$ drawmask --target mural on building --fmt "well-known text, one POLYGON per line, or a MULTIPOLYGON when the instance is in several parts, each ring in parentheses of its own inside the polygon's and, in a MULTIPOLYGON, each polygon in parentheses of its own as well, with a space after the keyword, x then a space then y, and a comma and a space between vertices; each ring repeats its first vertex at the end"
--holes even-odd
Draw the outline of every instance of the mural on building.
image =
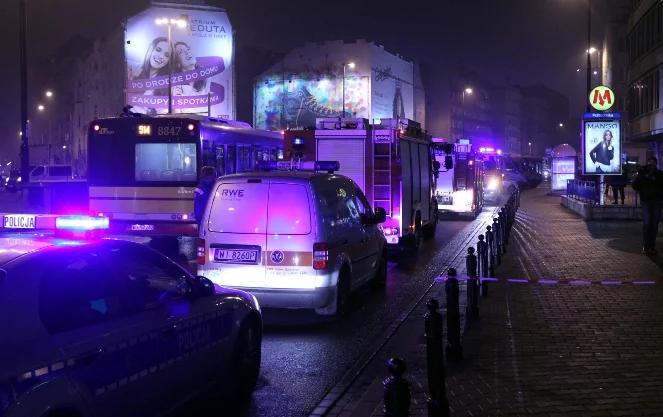
POLYGON ((168 89, 170 84, 172 99, 172 109, 174 113, 207 113, 209 104, 212 116, 230 118, 234 117, 234 104, 232 100, 232 29, 228 16, 223 10, 211 8, 199 9, 160 7, 152 7, 127 21, 125 50, 127 65, 127 104, 134 106, 134 111, 150 114, 164 113, 168 111, 168 89), (160 19, 181 19, 187 25, 165 24, 160 19))
MULTIPOLYGON (((258 128, 277 130, 283 128, 291 128, 314 127, 316 117, 339 117, 343 110, 343 85, 342 76, 338 77, 331 75, 321 76, 317 73, 303 73, 291 78, 269 78, 258 82, 256 86, 255 97, 254 126, 258 128)), ((345 80, 345 110, 347 115, 353 117, 369 117, 368 104, 368 77, 356 76, 347 76, 345 80)))

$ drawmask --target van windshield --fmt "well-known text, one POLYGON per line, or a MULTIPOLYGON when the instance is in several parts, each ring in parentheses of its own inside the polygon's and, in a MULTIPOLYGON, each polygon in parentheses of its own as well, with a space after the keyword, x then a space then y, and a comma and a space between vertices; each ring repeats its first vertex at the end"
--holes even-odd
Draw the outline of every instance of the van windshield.
POLYGON ((308 194, 305 186, 298 184, 231 183, 222 183, 215 191, 210 211, 209 230, 216 232, 250 234, 264 234, 305 235, 311 232, 310 210, 308 194))

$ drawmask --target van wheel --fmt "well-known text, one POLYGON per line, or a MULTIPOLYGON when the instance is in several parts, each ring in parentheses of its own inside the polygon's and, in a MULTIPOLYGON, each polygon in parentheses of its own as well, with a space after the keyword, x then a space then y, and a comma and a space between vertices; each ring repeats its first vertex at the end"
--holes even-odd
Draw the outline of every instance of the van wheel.
POLYGON ((345 268, 339 273, 339 278, 337 284, 336 307, 336 316, 339 317, 343 316, 348 313, 349 307, 350 289, 349 274, 345 268))
POLYGON ((378 288, 376 289, 384 288, 386 284, 387 276, 387 255, 384 251, 380 256, 378 260, 377 268, 375 276, 372 281, 373 287, 378 288))
POLYGON ((235 386, 235 393, 243 400, 247 399, 251 394, 257 382, 260 370, 261 356, 261 331, 260 326, 255 319, 249 319, 243 323, 238 333, 233 354, 233 365, 232 379, 231 383, 235 386))

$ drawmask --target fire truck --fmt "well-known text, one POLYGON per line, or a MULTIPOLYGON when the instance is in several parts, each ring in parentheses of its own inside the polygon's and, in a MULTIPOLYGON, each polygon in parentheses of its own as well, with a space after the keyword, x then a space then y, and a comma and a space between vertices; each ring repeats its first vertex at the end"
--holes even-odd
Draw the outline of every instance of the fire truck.
POLYGON ((468 214, 474 218, 481 210, 483 206, 483 170, 481 158, 477 158, 469 142, 461 143, 448 143, 442 139, 434 138, 433 143, 434 155, 440 166, 437 176, 435 194, 437 201, 439 214, 449 213, 468 214))
POLYGON ((421 128, 419 123, 405 119, 383 119, 377 124, 369 124, 366 119, 346 118, 317 118, 315 130, 296 130, 286 131, 284 137, 284 159, 299 159, 307 161, 322 160, 338 161, 341 165, 338 173, 353 179, 360 187, 374 208, 382 207, 388 216, 382 228, 392 253, 405 249, 417 249, 421 238, 432 238, 436 232, 437 218, 437 203, 433 193, 435 186, 433 167, 432 139, 421 128))

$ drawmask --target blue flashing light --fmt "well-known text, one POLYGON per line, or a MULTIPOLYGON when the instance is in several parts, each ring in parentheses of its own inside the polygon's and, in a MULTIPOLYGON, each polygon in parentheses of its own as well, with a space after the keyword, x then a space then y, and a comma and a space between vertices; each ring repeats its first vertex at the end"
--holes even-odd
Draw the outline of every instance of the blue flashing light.
POLYGON ((277 170, 278 168, 278 161, 258 161, 256 164, 256 169, 259 170, 263 170, 267 171, 272 170, 277 170))
POLYGON ((315 161, 314 168, 314 170, 319 171, 325 171, 332 172, 339 171, 340 169, 340 163, 337 161, 315 161))
POLYGON ((304 139, 300 138, 294 138, 294 145, 303 145, 304 143, 304 139))
POLYGON ((293 171, 297 170, 302 171, 321 171, 334 172, 340 170, 340 163, 337 161, 292 161, 294 162, 286 161, 258 161, 256 164, 256 169, 265 171, 280 170, 284 170, 293 171))
POLYGON ((76 215, 71 216, 62 216, 56 218, 56 229, 59 230, 82 231, 87 231, 107 229, 109 228, 109 217, 96 217, 76 215))

